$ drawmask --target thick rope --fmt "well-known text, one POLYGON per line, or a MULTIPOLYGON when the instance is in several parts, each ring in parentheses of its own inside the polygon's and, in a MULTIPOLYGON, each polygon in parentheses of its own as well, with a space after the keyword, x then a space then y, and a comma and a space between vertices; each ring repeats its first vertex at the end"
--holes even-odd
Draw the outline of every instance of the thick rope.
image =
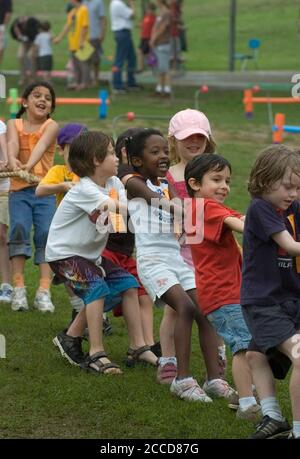
POLYGON ((31 184, 39 183, 40 182, 40 178, 34 175, 22 170, 17 170, 19 171, 14 171, 0 172, 0 178, 11 177, 18 177, 23 180, 31 184))

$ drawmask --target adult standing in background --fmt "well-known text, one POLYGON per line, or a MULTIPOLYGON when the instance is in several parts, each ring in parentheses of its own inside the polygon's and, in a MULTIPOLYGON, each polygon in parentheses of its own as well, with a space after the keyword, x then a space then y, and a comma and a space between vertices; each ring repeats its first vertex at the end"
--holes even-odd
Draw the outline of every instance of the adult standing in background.
POLYGON ((12 11, 12 0, 0 0, 0 65, 1 65, 3 57, 5 45, 5 32, 6 26, 8 23, 10 19, 12 11))
POLYGON ((27 77, 30 79, 35 75, 36 71, 36 59, 35 52, 34 41, 38 33, 39 33, 40 23, 38 19, 34 17, 22 16, 15 18, 10 28, 11 37, 19 42, 18 53, 18 58, 20 70, 20 76, 19 85, 24 85, 27 81, 27 77))
POLYGON ((101 55, 103 52, 102 44, 105 37, 106 29, 106 18, 105 13, 104 4, 103 0, 85 0, 84 3, 87 6, 89 14, 90 30, 90 42, 95 50, 90 59, 90 63, 93 76, 93 82, 96 87, 100 86, 99 85, 99 70, 101 58, 101 55))
POLYGON ((74 69, 74 76, 75 84, 73 89, 79 90, 88 87, 90 81, 89 68, 89 59, 85 60, 79 60, 76 56, 76 52, 84 47, 85 43, 89 40, 89 15, 87 7, 82 4, 82 0, 73 0, 70 2, 73 7, 67 15, 67 20, 63 28, 56 38, 54 38, 53 43, 58 43, 68 34, 69 49, 71 53, 71 58, 74 69))
POLYGON ((136 56, 131 33, 133 25, 132 21, 135 14, 135 9, 134 0, 129 0, 129 6, 122 0, 111 0, 110 7, 110 12, 111 28, 114 34, 116 45, 116 50, 115 57, 112 80, 114 93, 118 94, 125 93, 126 89, 131 90, 141 89, 136 83, 134 74, 136 65, 136 56), (122 80, 122 71, 125 61, 127 61, 127 89, 122 80))

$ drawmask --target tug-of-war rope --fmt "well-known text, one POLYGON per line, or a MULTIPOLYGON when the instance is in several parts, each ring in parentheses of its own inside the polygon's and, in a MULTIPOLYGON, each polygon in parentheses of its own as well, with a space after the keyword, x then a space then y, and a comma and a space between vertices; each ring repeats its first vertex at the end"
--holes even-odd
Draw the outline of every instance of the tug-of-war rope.
POLYGON ((11 177, 18 177, 21 179, 22 179, 31 184, 39 183, 40 182, 40 178, 32 174, 22 170, 17 170, 19 171, 14 171, 0 172, 0 178, 11 177))

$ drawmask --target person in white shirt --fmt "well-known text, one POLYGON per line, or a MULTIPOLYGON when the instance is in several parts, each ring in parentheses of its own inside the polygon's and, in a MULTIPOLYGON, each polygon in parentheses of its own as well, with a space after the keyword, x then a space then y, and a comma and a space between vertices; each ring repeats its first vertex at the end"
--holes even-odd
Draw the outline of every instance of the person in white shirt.
POLYGON ((49 21, 45 21, 40 23, 40 30, 34 41, 34 44, 36 48, 37 54, 37 70, 42 72, 44 79, 49 80, 53 65, 52 37, 52 35, 50 31, 51 25, 49 21))
POLYGON ((107 225, 107 221, 113 225, 113 221, 118 219, 118 213, 127 209, 125 190, 120 180, 116 177, 118 162, 110 137, 101 132, 89 131, 78 136, 71 144, 69 155, 69 163, 72 170, 81 180, 68 192, 57 209, 50 227, 46 249, 46 258, 55 274, 55 281, 65 283, 85 304, 67 330, 59 333, 53 341, 60 351, 72 364, 79 365, 84 370, 98 374, 122 374, 121 369, 109 360, 104 350, 102 338, 102 313, 114 308, 122 300, 123 315, 127 325, 129 337, 129 348, 127 354, 127 365, 131 366, 139 362, 146 362, 156 366, 157 358, 144 343, 137 292, 139 285, 135 278, 123 269, 101 256, 106 244, 109 232, 113 226, 107 225), (90 348, 87 358, 83 353, 81 346, 81 337, 87 324, 90 348))
POLYGON ((114 34, 116 45, 115 59, 113 68, 112 83, 115 95, 116 94, 126 93, 126 90, 137 90, 141 88, 137 85, 134 74, 136 66, 136 56, 133 42, 131 32, 133 26, 132 22, 135 12, 134 0, 129 0, 129 6, 122 0, 111 0, 109 12, 110 10, 111 29, 114 34), (125 62, 127 62, 127 88, 122 79, 122 70, 125 62))

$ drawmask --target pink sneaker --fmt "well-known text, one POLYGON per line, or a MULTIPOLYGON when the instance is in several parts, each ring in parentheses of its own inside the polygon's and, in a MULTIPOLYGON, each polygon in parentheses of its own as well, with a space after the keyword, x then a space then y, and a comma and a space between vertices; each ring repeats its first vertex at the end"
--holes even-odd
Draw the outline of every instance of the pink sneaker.
POLYGON ((159 365, 157 371, 157 382, 161 384, 171 384, 173 380, 177 375, 177 368, 175 364, 170 362, 163 365, 159 365))

